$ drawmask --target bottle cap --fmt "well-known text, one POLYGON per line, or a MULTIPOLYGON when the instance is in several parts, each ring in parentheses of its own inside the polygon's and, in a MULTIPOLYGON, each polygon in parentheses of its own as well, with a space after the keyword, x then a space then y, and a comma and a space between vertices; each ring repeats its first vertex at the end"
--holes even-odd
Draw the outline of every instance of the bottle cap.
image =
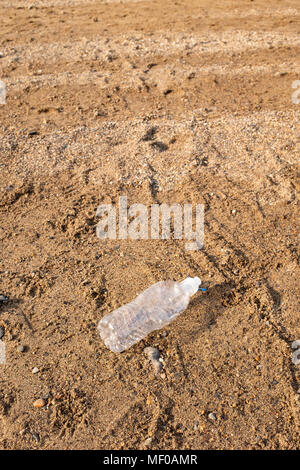
POLYGON ((198 290, 201 283, 201 281, 199 277, 193 277, 195 278, 189 277, 188 276, 185 280, 180 283, 180 284, 184 290, 186 292, 190 295, 194 295, 198 290))

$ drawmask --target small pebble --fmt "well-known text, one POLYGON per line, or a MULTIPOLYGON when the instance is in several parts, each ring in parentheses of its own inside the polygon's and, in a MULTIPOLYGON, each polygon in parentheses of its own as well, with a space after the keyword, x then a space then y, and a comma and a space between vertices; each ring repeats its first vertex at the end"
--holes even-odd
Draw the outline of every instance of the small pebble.
POLYGON ((280 77, 284 76, 289 72, 283 71, 278 71, 273 75, 276 77, 280 77))
POLYGON ((158 375, 162 368, 162 363, 160 359, 160 353, 158 349, 153 347, 146 347, 144 350, 145 355, 149 358, 150 362, 151 362, 155 372, 155 375, 158 375))
POLYGON ((0 294, 0 303, 4 303, 8 301, 8 297, 4 296, 6 295, 0 294))
POLYGON ((2 327, 0 327, 0 339, 4 336, 5 332, 5 329, 2 327))
POLYGON ((154 438, 150 437, 146 439, 144 443, 144 445, 148 447, 149 446, 152 444, 153 439, 154 438))
POLYGON ((32 130, 28 132, 28 136, 34 136, 39 135, 39 132, 36 130, 32 130))
POLYGON ((208 416, 209 419, 213 421, 217 421, 215 420, 217 419, 215 414, 213 413, 209 413, 208 416))
POLYGON ((40 398, 40 399, 35 400, 33 404, 34 407, 37 408, 41 408, 45 406, 46 405, 46 401, 44 399, 40 398))
POLYGON ((22 345, 18 345, 17 348, 18 352, 24 352, 25 351, 25 347, 22 345))
POLYGON ((235 210, 237 209, 232 209, 231 213, 233 214, 231 215, 235 215, 237 211, 235 210))
POLYGON ((146 347, 144 350, 144 352, 149 359, 152 360, 158 360, 160 357, 160 353, 158 349, 153 347, 146 347))
POLYGON ((156 376, 162 369, 162 363, 160 361, 154 360, 153 359, 152 363, 156 376))
POLYGON ((294 352, 292 356, 292 361, 294 365, 299 365, 300 363, 300 348, 295 351, 294 352))
POLYGON ((40 442, 40 437, 38 433, 34 432, 32 432, 32 436, 35 440, 36 442, 40 442))
POLYGON ((35 366, 32 370, 32 373, 35 374, 39 372, 39 369, 36 367, 35 366))
POLYGON ((291 348, 296 350, 294 352, 292 355, 292 361, 294 365, 299 365, 300 363, 300 340, 296 340, 292 342, 291 347, 291 348))

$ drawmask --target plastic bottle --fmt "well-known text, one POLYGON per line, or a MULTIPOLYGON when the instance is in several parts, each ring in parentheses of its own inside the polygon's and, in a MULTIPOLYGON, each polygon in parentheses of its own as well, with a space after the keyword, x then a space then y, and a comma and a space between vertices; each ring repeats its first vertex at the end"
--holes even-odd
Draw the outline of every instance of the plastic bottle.
POLYGON ((187 277, 184 281, 180 282, 170 281, 161 281, 151 286, 141 293, 131 302, 115 310, 101 319, 98 325, 98 329, 101 337, 107 347, 114 352, 121 352, 127 349, 153 331, 159 329, 168 324, 182 312, 185 310, 189 303, 190 297, 198 291, 201 281, 198 277, 187 277))

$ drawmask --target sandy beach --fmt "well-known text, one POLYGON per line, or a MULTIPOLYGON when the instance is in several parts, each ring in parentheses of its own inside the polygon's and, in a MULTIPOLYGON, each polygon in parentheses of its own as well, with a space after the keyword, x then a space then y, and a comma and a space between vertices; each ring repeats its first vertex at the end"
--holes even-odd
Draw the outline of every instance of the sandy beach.
POLYGON ((0 79, 6 91, 5 103, 0 104, 0 230, 1 245, 0 292, 7 300, 0 302, 0 330, 5 348, 5 360, 0 366, 0 449, 300 449, 300 366, 292 363, 292 342, 300 339, 299 288, 299 211, 298 207, 300 130, 300 13, 298 0, 176 0, 84 0, 5 0, 0 2, 0 79), (119 355, 106 348, 96 329, 100 319, 156 282, 167 279, 180 281, 189 276, 199 276, 207 290, 194 295, 188 308, 169 325, 154 332, 119 355), (204 204, 204 247, 187 251, 185 239, 143 239, 119 238, 103 240, 96 236, 98 205, 118 205, 119 197, 126 196, 129 205, 204 204), (143 349, 150 346, 158 349, 162 360, 162 369, 156 374, 143 349))

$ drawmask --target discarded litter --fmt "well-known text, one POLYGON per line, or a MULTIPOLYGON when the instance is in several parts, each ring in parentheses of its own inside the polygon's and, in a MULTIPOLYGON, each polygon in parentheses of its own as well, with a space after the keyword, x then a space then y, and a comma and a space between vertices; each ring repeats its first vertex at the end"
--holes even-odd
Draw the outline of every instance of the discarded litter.
POLYGON ((177 317, 180 313, 186 309, 190 301, 190 297, 198 291, 201 281, 198 277, 187 277, 183 282, 170 281, 161 281, 151 286, 140 294, 131 302, 119 308, 102 318, 97 326, 101 337, 107 347, 114 352, 121 352, 127 349, 153 331, 164 327, 177 317))

